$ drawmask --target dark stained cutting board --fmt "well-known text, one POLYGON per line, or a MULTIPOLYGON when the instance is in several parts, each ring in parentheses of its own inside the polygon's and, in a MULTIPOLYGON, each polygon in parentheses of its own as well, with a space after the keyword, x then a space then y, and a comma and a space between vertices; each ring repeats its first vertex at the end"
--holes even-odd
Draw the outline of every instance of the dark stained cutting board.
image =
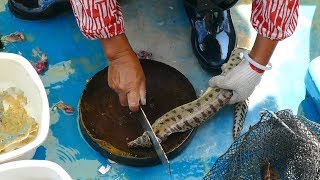
MULTIPOLYGON (((79 109, 80 117, 79 122, 82 135, 91 147, 104 156, 116 162, 128 165, 137 166, 148 166, 160 163, 159 158, 153 148, 139 148, 131 149, 127 147, 127 142, 131 141, 142 134, 143 130, 137 118, 139 114, 130 112, 129 107, 121 107, 117 94, 107 85, 107 71, 108 67, 106 67, 91 78, 87 83, 80 100, 79 109)), ((148 118, 151 124, 158 118, 167 112, 176 107, 197 99, 195 91, 192 85, 184 75, 172 67, 160 62, 152 60, 140 60, 146 77, 147 97, 147 105, 143 107, 148 118)), ((194 133, 195 129, 180 133, 171 134, 166 141, 161 144, 169 159, 176 157, 186 146, 194 133)))

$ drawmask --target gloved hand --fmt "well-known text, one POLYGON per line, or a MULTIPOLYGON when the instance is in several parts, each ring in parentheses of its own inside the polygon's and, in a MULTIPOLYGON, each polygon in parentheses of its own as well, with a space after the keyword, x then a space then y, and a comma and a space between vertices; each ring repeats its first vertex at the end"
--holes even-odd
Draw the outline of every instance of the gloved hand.
POLYGON ((146 91, 145 76, 141 65, 135 53, 132 49, 125 35, 119 35, 102 42, 104 49, 105 53, 109 60, 108 77, 108 85, 118 94, 120 103, 123 106, 128 106, 129 104, 129 109, 134 112, 138 110, 140 103, 144 105, 146 104, 146 91))
POLYGON ((213 77, 209 80, 209 85, 212 87, 219 87, 225 89, 233 90, 233 95, 228 103, 229 104, 234 104, 246 100, 254 91, 256 86, 260 83, 264 71, 269 69, 272 67, 266 67, 259 64, 252 60, 248 55, 248 51, 244 51, 243 53, 231 55, 232 56, 237 56, 243 60, 235 67, 229 71, 225 75, 221 75, 213 77))

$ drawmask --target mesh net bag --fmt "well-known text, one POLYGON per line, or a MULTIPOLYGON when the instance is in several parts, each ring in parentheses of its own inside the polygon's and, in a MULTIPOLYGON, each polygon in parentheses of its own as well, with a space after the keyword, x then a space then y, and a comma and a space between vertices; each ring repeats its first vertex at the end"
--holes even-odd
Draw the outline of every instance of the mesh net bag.
POLYGON ((293 115, 292 111, 286 109, 274 113, 270 111, 266 110, 260 113, 260 121, 252 127, 234 142, 225 154, 218 158, 210 171, 206 175, 203 179, 212 179, 216 180, 225 179, 243 179, 247 180, 254 179, 288 179, 292 180, 299 179, 304 179, 309 180, 320 179, 320 125, 303 117, 293 115))

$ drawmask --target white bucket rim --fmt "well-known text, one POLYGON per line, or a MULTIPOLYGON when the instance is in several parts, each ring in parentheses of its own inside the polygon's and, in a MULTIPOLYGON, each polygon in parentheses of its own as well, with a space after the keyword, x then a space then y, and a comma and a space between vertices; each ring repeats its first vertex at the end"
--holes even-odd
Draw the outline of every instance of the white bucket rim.
POLYGON ((4 153, 5 154, 0 154, 0 163, 4 162, 9 161, 12 159, 19 157, 28 152, 34 150, 40 146, 46 139, 48 135, 50 123, 50 114, 48 98, 43 84, 38 74, 34 68, 29 61, 20 55, 12 53, 2 52, 0 52, 0 62, 1 64, 1 59, 9 59, 18 63, 24 67, 26 71, 30 76, 33 81, 36 85, 40 93, 40 96, 42 100, 42 107, 43 111, 41 113, 41 119, 39 120, 40 124, 39 132, 36 138, 31 142, 22 147, 12 151, 4 153))
POLYGON ((18 169, 28 167, 37 167, 46 168, 50 169, 54 171, 61 177, 65 180, 71 180, 71 178, 70 176, 61 166, 54 162, 46 160, 19 160, 17 161, 13 161, 1 164, 0 165, 0 173, 3 172, 10 170, 18 169))

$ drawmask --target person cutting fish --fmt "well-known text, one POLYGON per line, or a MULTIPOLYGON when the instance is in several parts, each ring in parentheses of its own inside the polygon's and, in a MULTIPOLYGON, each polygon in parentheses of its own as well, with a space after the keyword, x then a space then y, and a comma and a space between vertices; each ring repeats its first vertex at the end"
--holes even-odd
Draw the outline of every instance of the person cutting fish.
MULTIPOLYGON (((17 17, 22 19, 35 20, 46 19, 53 17, 66 10, 70 3, 79 28, 84 36, 91 40, 100 40, 106 57, 109 61, 108 78, 108 84, 118 94, 120 102, 122 106, 129 106, 130 111, 138 111, 140 103, 146 105, 146 94, 145 75, 137 57, 126 36, 125 31, 124 18, 119 4, 114 0, 9 0, 8 5, 11 12, 17 17)), ((234 68, 224 75, 213 76, 209 81, 209 85, 232 90, 234 94, 228 103, 233 104, 247 99, 253 92, 255 88, 260 82, 265 70, 269 70, 271 67, 269 63, 271 57, 279 41, 281 41, 291 36, 294 32, 296 28, 298 20, 298 14, 299 0, 252 0, 251 23, 252 27, 258 32, 253 46, 250 51, 243 51, 244 56, 238 56, 244 60, 234 68)), ((235 32, 230 14, 230 10, 239 0, 184 0, 184 6, 192 28, 192 37, 193 50, 202 68, 211 73, 220 69, 223 63, 227 62, 231 53, 235 47, 235 32), (222 41, 227 42, 227 46, 222 45, 222 41)))

